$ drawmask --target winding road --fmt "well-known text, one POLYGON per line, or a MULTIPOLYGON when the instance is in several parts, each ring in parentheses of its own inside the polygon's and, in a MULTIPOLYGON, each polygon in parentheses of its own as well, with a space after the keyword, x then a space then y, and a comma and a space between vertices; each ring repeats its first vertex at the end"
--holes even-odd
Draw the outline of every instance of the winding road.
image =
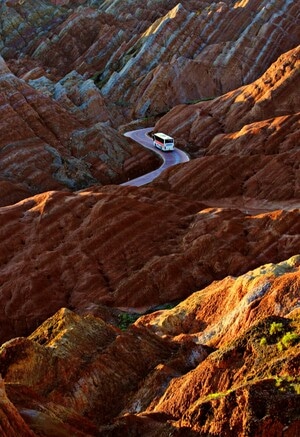
MULTIPOLYGON (((177 164, 187 162, 190 160, 187 154, 181 150, 176 148, 171 152, 164 152, 154 147, 152 140, 147 134, 153 130, 153 127, 141 129, 127 132, 123 135, 132 139, 143 146, 151 150, 160 156, 163 162, 159 168, 151 172, 122 184, 120 185, 135 186, 142 186, 152 181, 157 177, 167 168, 177 164)), ((250 198, 248 199, 242 196, 238 199, 223 199, 223 203, 219 198, 218 202, 205 200, 205 204, 210 207, 227 208, 235 208, 247 213, 255 214, 277 210, 284 210, 288 211, 300 208, 299 201, 295 200, 271 202, 266 200, 264 201, 250 198)))
POLYGON ((164 152, 154 147, 152 140, 147 134, 153 130, 153 127, 147 128, 126 132, 124 135, 132 139, 143 146, 153 151, 161 157, 163 162, 161 166, 157 169, 151 172, 122 184, 121 185, 137 186, 141 186, 146 184, 154 180, 158 176, 167 168, 175 165, 181 163, 189 161, 189 158, 187 154, 181 150, 176 148, 176 146, 172 152, 164 152))

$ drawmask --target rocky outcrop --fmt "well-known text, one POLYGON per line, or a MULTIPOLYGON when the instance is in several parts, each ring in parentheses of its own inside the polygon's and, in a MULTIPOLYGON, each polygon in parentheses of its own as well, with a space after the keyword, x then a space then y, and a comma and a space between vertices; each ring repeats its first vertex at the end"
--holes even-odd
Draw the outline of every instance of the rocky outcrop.
POLYGON ((170 132, 179 139, 179 144, 186 145, 188 151, 194 156, 202 156, 208 154, 231 154, 248 155, 257 153, 269 155, 296 148, 299 132, 299 92, 300 80, 299 65, 300 45, 279 57, 261 77, 249 85, 239 88, 216 99, 191 105, 181 105, 175 108, 158 122, 155 129, 170 132), (228 142, 235 143, 237 147, 227 146, 228 142), (269 145, 274 144, 273 148, 269 145))
POLYGON ((299 89, 300 85, 299 64, 299 46, 280 57, 267 71, 263 76, 253 83, 238 89, 212 101, 176 107, 156 124, 155 130, 171 133, 179 146, 185 148, 196 159, 178 169, 174 168, 161 175, 155 183, 156 187, 166 189, 211 204, 240 206, 246 204, 254 206, 259 198, 261 202, 270 202, 275 207, 280 207, 280 202, 288 201, 290 205, 299 205, 299 190, 300 182, 297 167, 299 160, 298 144, 300 136, 299 89))
POLYGON ((108 422, 122 411, 127 402, 129 392, 135 392, 143 378, 154 371, 157 365, 162 365, 178 350, 177 346, 142 329, 136 328, 126 335, 106 324, 102 320, 89 317, 81 318, 67 310, 63 309, 45 323, 27 339, 21 338, 5 343, 1 349, 1 372, 7 384, 13 385, 9 392, 12 399, 18 404, 21 414, 35 432, 41 427, 44 434, 52 426, 58 429, 59 422, 64 421, 75 433, 78 426, 80 431, 87 431, 87 435, 96 435, 94 427, 108 422), (23 368, 23 377, 17 370, 23 368), (85 417, 81 425, 79 416, 85 417), (32 403, 28 409, 28 402, 32 403), (27 396, 22 393, 26 390, 27 396))
POLYGON ((199 2, 187 0, 166 2, 158 0, 152 8, 135 0, 127 1, 122 0, 101 2, 85 1, 36 2, 32 0, 25 2, 3 2, 0 12, 5 19, 2 24, 4 37, 0 53, 22 74, 61 79, 74 70, 86 78, 93 76, 102 92, 114 109, 126 120, 164 113, 177 104, 192 101, 196 99, 215 97, 240 86, 251 82, 261 75, 281 54, 300 43, 298 6, 296 0, 232 2, 199 2), (16 61, 21 53, 23 58, 16 61))
MULTIPOLYGON (((28 435, 58 435, 99 436, 143 435, 147 436, 216 434, 223 435, 250 435, 255 437, 281 433, 292 436, 299 431, 298 405, 300 328, 297 289, 299 278, 299 255, 277 265, 265 265, 238 278, 226 278, 196 293, 172 309, 160 311, 141 318, 124 332, 92 316, 81 317, 66 309, 62 309, 46 321, 27 338, 17 338, 3 344, 0 350, 0 369, 4 381, 3 392, 8 404, 19 422, 24 420, 29 430, 28 435)), ((1 414, 6 413, 2 403, 1 414)))
POLYGON ((92 80, 86 80, 75 71, 70 72, 64 78, 57 82, 52 81, 44 76, 33 79, 31 79, 29 73, 25 78, 31 86, 43 94, 48 95, 62 106, 70 113, 74 115, 80 120, 92 125, 100 122, 109 124, 110 126, 112 117, 103 98, 98 89, 92 80))
POLYGON ((247 3, 236 3, 233 8, 230 2, 203 3, 203 7, 199 9, 199 3, 193 10, 184 2, 177 5, 164 16, 155 21, 136 41, 121 58, 120 65, 116 70, 115 65, 108 65, 99 78, 108 78, 107 82, 101 89, 104 95, 115 101, 121 97, 132 107, 132 115, 137 118, 147 115, 164 113, 177 104, 203 98, 215 97, 252 81, 261 75, 281 53, 294 47, 300 42, 298 8, 295 1, 267 2, 248 1, 247 3), (135 83, 133 95, 130 83, 135 83), (273 44, 275 40, 280 43, 273 44))
POLYGON ((252 268, 267 262, 278 262, 300 252, 299 210, 266 212, 259 214, 254 209, 252 213, 236 209, 206 208, 198 202, 151 188, 121 187, 110 186, 71 194, 66 192, 49 192, 28 199, 0 210, 2 248, 0 265, 1 285, 2 325, 2 340, 27 333, 38 324, 63 306, 85 313, 97 314, 102 305, 126 308, 139 312, 157 305, 183 298, 215 280, 230 275, 238 275, 252 268))
POLYGON ((225 347, 229 342, 234 341, 238 333, 246 332, 259 320, 273 316, 292 318, 297 317, 300 308, 297 293, 297 285, 299 280, 300 266, 300 254, 277 264, 265 264, 238 277, 228 276, 222 280, 212 284, 200 291, 196 292, 172 309, 165 311, 158 311, 142 317, 136 322, 137 326, 144 326, 161 335, 180 339, 190 335, 196 343, 208 345, 212 347, 225 347), (289 290, 287 294, 284 290, 289 290))
MULTIPOLYGON (((17 193, 11 195, 11 200, 18 200, 32 194, 54 189, 78 189, 97 183, 104 184, 124 181, 155 167, 158 160, 149 152, 129 143, 109 125, 101 97, 91 82, 85 80, 79 88, 79 79, 73 87, 71 75, 64 80, 66 88, 70 89, 69 93, 63 92, 59 96, 60 84, 53 85, 53 93, 59 94, 55 102, 44 89, 42 94, 12 74, 1 57, 0 63, 1 120, 0 125, 1 134, 0 141, 0 180, 2 184, 16 185, 17 193)), ((3 206, 8 199, 6 193, 1 191, 0 200, 3 206)))
POLYGON ((249 156, 229 155, 217 155, 195 159, 178 169, 172 168, 161 174, 153 183, 155 187, 176 193, 194 200, 205 202, 212 206, 234 207, 248 209, 255 208, 259 211, 265 209, 277 209, 299 207, 299 173, 296 166, 299 161, 299 151, 292 151, 276 155, 253 155, 249 156))

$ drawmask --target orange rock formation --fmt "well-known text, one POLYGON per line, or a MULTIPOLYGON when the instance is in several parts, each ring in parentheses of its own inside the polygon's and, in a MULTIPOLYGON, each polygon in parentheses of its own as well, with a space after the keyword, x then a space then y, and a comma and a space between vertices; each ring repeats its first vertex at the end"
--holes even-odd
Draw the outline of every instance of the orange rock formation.
MULTIPOLYGON (((18 338, 5 343, 0 349, 0 369, 6 384, 6 391, 12 403, 11 410, 20 423, 23 419, 35 435, 49 435, 49 431, 69 435, 134 435, 141 433, 145 435, 196 435, 203 433, 226 435, 234 434, 241 435, 248 429, 255 436, 285 433, 289 436, 297 434, 300 425, 298 407, 300 326, 297 287, 299 280, 299 256, 276 265, 267 265, 235 279, 229 278, 211 285, 170 310, 161 311, 140 319, 124 333, 106 324, 103 320, 87 316, 83 318, 67 310, 63 309, 41 325, 29 338, 18 338)), ((1 413, 4 417, 9 413, 2 407, 1 413)))

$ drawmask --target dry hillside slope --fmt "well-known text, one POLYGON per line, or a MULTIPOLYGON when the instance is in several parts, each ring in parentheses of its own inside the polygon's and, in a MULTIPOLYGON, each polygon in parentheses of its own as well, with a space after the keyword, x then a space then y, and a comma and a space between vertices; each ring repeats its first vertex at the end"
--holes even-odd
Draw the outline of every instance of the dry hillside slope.
MULTIPOLYGON (((289 437, 297 435, 300 426, 299 409, 299 308, 297 292, 299 284, 299 255, 277 265, 267 265, 237 278, 226 278, 194 294, 178 306, 141 318, 125 332, 91 316, 81 317, 63 308, 27 338, 18 338, 5 343, 0 349, 0 368, 3 379, 2 390, 11 400, 0 406, 3 418, 12 417, 16 424, 25 421, 32 434, 28 430, 28 435, 47 435, 51 432, 57 435, 99 436, 127 436, 195 435, 204 434, 261 436, 278 435, 283 432, 289 437)), ((6 435, 10 435, 6 420, 1 427, 6 435)))
POLYGON ((0 186, 4 188, 0 192, 0 205, 5 205, 33 194, 56 189, 79 189, 96 183, 103 184, 121 182, 154 168, 158 163, 157 159, 148 151, 130 143, 106 123, 98 122, 94 120, 83 120, 79 118, 50 97, 36 90, 12 74, 3 59, 0 56, 0 95, 1 113, 0 128, 1 132, 0 143, 0 186), (11 186, 11 193, 7 193, 7 186, 11 186))
POLYGON ((163 174, 155 181, 154 186, 214 205, 261 207, 265 204, 269 209, 299 207, 300 195, 299 149, 300 129, 300 99, 299 91, 300 87, 299 60, 300 46, 280 56, 261 77, 251 84, 237 89, 209 102, 202 102, 192 105, 183 105, 176 107, 156 124, 155 130, 169 132, 175 137, 178 145, 186 149, 195 159, 179 168, 172 168, 163 174))
POLYGON ((0 2, 0 305, 0 435, 4 437, 194 437, 198 436, 243 437, 294 437, 300 435, 299 397, 300 305, 300 171, 299 167, 300 113, 300 8, 298 0, 163 1, 111 0, 7 0, 0 2), (143 188, 120 184, 157 167, 161 160, 121 134, 138 126, 166 132, 190 155, 191 160, 168 169, 143 188))
POLYGON ((63 306, 80 312, 97 314, 101 305, 130 308, 139 311, 182 298, 217 279, 230 275, 237 275, 267 262, 279 262, 300 252, 300 233, 299 210, 247 214, 237 209, 206 208, 201 204, 167 192, 145 188, 109 186, 75 193, 50 192, 32 197, 11 206, 1 208, 0 215, 2 249, 0 263, 1 289, 1 303, 5 311, 1 314, 2 341, 16 335, 25 335, 42 321, 63 306))

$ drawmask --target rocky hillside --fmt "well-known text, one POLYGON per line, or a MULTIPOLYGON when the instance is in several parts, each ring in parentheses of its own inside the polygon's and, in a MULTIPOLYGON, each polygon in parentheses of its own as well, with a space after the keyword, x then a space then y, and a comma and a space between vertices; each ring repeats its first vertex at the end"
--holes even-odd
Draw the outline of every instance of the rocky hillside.
MULTIPOLYGON (((109 79, 101 89, 103 93, 114 100, 122 97, 132 108, 132 114, 136 117, 165 112, 176 104, 203 98, 215 97, 252 81, 261 75, 280 54, 294 47, 300 41, 299 26, 299 10, 295 1, 251 1, 245 2, 227 1, 221 2, 185 2, 178 4, 163 17, 154 22, 127 51, 127 56, 121 58, 121 65, 113 74, 109 71, 109 79), (129 80, 136 82, 135 91, 132 95, 128 84, 129 80), (155 56, 152 55, 154 46, 155 56), (276 44, 271 43, 276 40, 276 44)), ((103 81, 106 76, 107 67, 99 77, 103 81)))
POLYGON ((299 156, 300 122, 299 101, 300 77, 299 60, 300 46, 283 55, 256 81, 213 100, 190 105, 178 105, 156 124, 155 130, 170 132, 176 139, 178 145, 186 149, 194 159, 180 169, 172 168, 156 181, 155 186, 198 200, 218 205, 246 205, 251 206, 269 204, 269 208, 277 208, 299 206, 300 190, 299 156))
POLYGON ((181 2, 157 0, 152 5, 135 0, 125 1, 40 1, 30 0, 25 2, 19 1, 5 1, 1 3, 0 10, 2 21, 2 45, 0 51, 15 73, 28 81, 43 77, 57 81, 74 70, 85 77, 94 77, 101 91, 119 121, 121 113, 128 120, 165 112, 176 104, 201 98, 214 97, 252 81, 259 77, 280 55, 300 43, 298 6, 296 0, 233 1, 214 2, 185 0, 181 2))
POLYGON ((56 437, 181 436, 295 437, 300 434, 299 398, 300 394, 299 364, 300 196, 299 149, 300 131, 300 6, 296 0, 161 1, 111 0, 5 0, 0 5, 0 329, 0 436, 56 437), (160 165, 157 157, 120 134, 139 126, 166 132, 190 155, 192 161, 172 167, 145 187, 118 185, 160 165))
POLYGON ((230 275, 237 275, 267 262, 278 262, 298 253, 300 248, 300 232, 299 209, 261 213, 241 211, 237 209, 207 208, 197 202, 169 193, 149 188, 121 187, 111 187, 72 194, 64 192, 50 192, 30 198, 1 210, 0 215, 2 248, 0 273, 1 306, 5 309, 0 316, 2 341, 20 334, 28 333, 42 321, 63 306, 84 313, 101 314, 102 305, 129 309, 136 312, 144 311, 157 305, 181 299, 215 280, 230 275))
POLYGON ((156 130, 165 130, 172 133, 178 140, 180 145, 188 150, 193 157, 212 155, 272 155, 297 151, 299 123, 300 53, 300 45, 283 54, 268 68, 264 74, 251 84, 236 89, 218 98, 193 104, 177 106, 157 123, 156 130))
POLYGON ((27 338, 18 338, 5 343, 0 350, 0 369, 6 385, 2 387, 1 415, 5 419, 1 430, 9 436, 9 420, 24 427, 24 435, 93 436, 149 435, 154 436, 184 435, 191 436, 204 434, 261 436, 278 435, 296 436, 300 430, 299 405, 299 359, 300 335, 298 289, 300 260, 298 256, 276 265, 269 264, 237 278, 227 278, 204 289, 172 309, 161 311, 141 318, 125 332, 91 316, 81 317, 63 308, 27 338))
MULTIPOLYGON (((79 189, 97 183, 103 184, 120 182, 154 168, 158 163, 147 150, 140 150, 135 144, 129 144, 126 139, 109 126, 109 120, 103 120, 102 101, 99 92, 93 84, 76 82, 72 84, 72 77, 65 78, 66 86, 70 87, 73 99, 77 98, 76 103, 72 103, 72 99, 64 93, 60 98, 66 100, 66 106, 54 100, 45 92, 37 91, 22 80, 13 75, 2 58, 0 58, 0 91, 1 95, 0 146, 0 183, 1 188, 0 202, 2 206, 21 200, 29 195, 55 189, 79 189), (82 101, 79 93, 87 95, 82 101)), ((59 93, 59 83, 54 91, 59 93)))
MULTIPOLYGON (((75 190, 96 184, 119 183, 154 168, 159 164, 153 156, 124 139, 115 129, 137 118, 148 117, 151 124, 157 115, 165 112, 177 104, 218 96, 254 80, 262 80, 272 92, 273 110, 265 108, 265 99, 260 99, 260 83, 249 93, 257 102, 253 110, 249 111, 252 100, 233 91, 233 96, 213 110, 207 109, 208 119, 204 116, 191 136, 181 130, 174 110, 170 116, 174 118, 173 126, 164 121, 160 125, 174 132, 177 137, 184 135, 191 151, 202 149, 207 147, 207 139, 217 141, 217 134, 230 132, 243 105, 245 113, 240 127, 255 121, 287 113, 283 109, 278 112, 276 95, 289 110, 297 105, 297 97, 291 98, 290 87, 297 89, 297 62, 299 51, 290 52, 277 60, 277 73, 258 78, 282 54, 300 44, 299 10, 296 1, 200 2, 186 0, 181 3, 157 1, 149 14, 149 6, 133 0, 129 1, 22 1, 12 0, 0 2, 0 84, 2 109, 0 147, 1 166, 0 171, 0 205, 5 205, 48 190, 64 189, 75 190), (228 116, 228 123, 223 127, 223 113, 233 101, 228 116), (273 89, 274 81, 278 84, 278 75, 283 78, 290 76, 289 83, 285 80, 273 89), (202 136, 204 123, 207 133, 202 136)), ((212 143, 209 153, 215 153, 215 147, 212 143)), ((188 123, 189 115, 185 110, 184 119, 188 123)))

